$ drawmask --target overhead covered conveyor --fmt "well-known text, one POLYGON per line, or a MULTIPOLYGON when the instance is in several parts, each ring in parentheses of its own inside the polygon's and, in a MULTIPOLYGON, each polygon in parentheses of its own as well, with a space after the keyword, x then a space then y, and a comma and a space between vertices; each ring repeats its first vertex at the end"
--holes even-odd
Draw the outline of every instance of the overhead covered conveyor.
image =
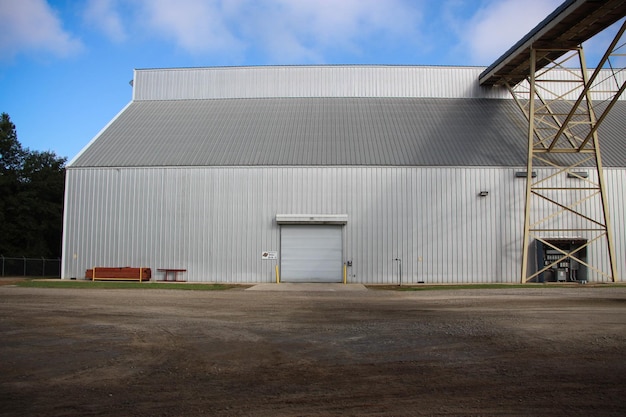
POLYGON ((618 280, 612 231, 601 159, 598 129, 626 88, 626 20, 622 22, 603 55, 593 70, 588 70, 582 44, 626 16, 626 0, 569 0, 564 3, 483 72, 478 78, 481 86, 497 86, 507 88, 528 121, 528 159, 527 172, 534 172, 537 167, 552 168, 537 177, 527 176, 521 282, 538 281, 547 272, 555 272, 561 265, 582 264, 591 272, 607 277, 614 281, 618 280), (556 255, 548 262, 539 262, 531 257, 533 244, 544 246, 556 255), (594 265, 589 264, 580 254, 597 245, 605 256, 594 265), (564 238, 578 243, 566 249, 552 242, 564 238), (602 208, 600 216, 590 214, 594 205, 602 208), (564 185, 561 176, 570 178, 564 185))
POLYGON ((531 49, 541 49, 544 53, 538 56, 534 65, 536 70, 546 67, 559 58, 568 51, 579 47, 583 43, 626 16, 626 0, 567 0, 531 31, 486 69, 479 77, 479 83, 484 86, 509 84, 515 85, 522 81, 527 79, 531 66, 531 49))

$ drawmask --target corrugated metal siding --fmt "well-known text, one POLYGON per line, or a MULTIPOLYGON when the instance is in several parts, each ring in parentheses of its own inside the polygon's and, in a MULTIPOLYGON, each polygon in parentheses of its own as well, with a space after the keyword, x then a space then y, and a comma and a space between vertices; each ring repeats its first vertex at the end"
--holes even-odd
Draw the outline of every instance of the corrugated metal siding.
MULTIPOLYGON (((354 261, 348 277, 351 282, 374 283, 394 283, 398 280, 395 258, 403 259, 403 282, 519 282, 525 180, 514 178, 515 168, 316 167, 227 167, 223 168, 171 168, 69 169, 67 174, 63 277, 83 276, 85 269, 95 266, 139 266, 188 268, 188 281, 253 282, 273 282, 275 262, 261 260, 261 251, 280 249, 279 227, 274 220, 277 213, 294 214, 348 214, 344 244, 345 259, 354 261), (477 197, 481 190, 489 191, 488 197, 477 197)), ((620 274, 626 273, 623 204, 626 194, 625 170, 606 170, 612 208, 620 274)), ((591 249, 589 257, 605 262, 601 250, 591 249)))
POLYGON ((265 67, 226 67, 135 70, 134 83, 134 100, 222 99, 226 98, 367 97, 426 97, 449 98, 508 98, 508 92, 501 88, 486 88, 478 85, 478 76, 484 68, 476 67, 420 67, 398 66, 269 66, 265 67))
MULTIPOLYGON (((379 66, 365 66, 288 66, 145 69, 135 71, 134 88, 134 100, 161 100, 251 98, 361 97, 466 98, 511 98, 505 88, 481 87, 478 83, 478 77, 484 68, 480 67, 379 66)), ((572 85, 561 81, 576 79, 575 74, 566 70, 553 70, 546 74, 551 79, 560 81, 549 84, 548 90, 561 94, 571 93, 572 85)), ((604 70, 594 87, 594 91, 613 90, 615 83, 613 76, 623 83, 626 76, 623 72, 614 74, 608 70, 604 70)), ((604 100, 609 96, 605 93, 594 93, 593 100, 604 100)), ((577 99, 573 93, 563 96, 567 99, 577 99)))
MULTIPOLYGON (((607 187, 607 196, 609 208, 610 221, 612 225, 617 263, 617 275, 622 281, 626 281, 626 210, 624 206, 626 199, 626 170, 622 169, 605 169, 604 171, 607 187)), ((599 256, 604 256, 608 266, 608 260, 605 253, 599 254, 597 252, 593 254, 595 259, 599 256)))

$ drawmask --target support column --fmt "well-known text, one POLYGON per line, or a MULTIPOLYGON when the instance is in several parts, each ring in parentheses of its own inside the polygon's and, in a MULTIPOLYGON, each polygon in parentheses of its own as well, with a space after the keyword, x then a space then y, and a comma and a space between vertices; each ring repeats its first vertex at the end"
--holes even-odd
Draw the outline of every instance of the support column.
POLYGON ((530 69, 526 81, 513 85, 504 82, 528 121, 528 145, 523 244, 522 249, 521 282, 538 281, 539 274, 571 262, 585 266, 589 272, 604 280, 618 281, 615 254, 600 147, 598 128, 626 87, 624 72, 615 69, 610 60, 617 52, 624 45, 619 42, 626 29, 625 22, 599 63, 597 69, 589 76, 582 47, 564 50, 541 48, 530 48, 530 69), (530 251, 535 242, 540 242, 552 254, 551 259, 538 265, 530 251), (582 255, 590 247, 596 248, 595 253, 606 253, 606 259, 594 259, 591 263, 582 255), (566 238, 577 245, 564 249, 553 241, 566 238), (546 57, 560 55, 556 61, 546 57), (579 60, 575 65, 570 64, 572 59, 579 60), (537 177, 533 178, 533 172, 537 172, 537 177))

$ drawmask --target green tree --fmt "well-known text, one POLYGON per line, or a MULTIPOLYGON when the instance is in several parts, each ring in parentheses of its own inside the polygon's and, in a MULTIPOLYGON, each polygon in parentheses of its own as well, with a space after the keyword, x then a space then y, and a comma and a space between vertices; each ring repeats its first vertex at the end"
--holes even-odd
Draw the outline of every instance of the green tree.
POLYGON ((54 152, 42 152, 23 149, 17 138, 15 126, 7 114, 2 113, 0 123, 0 191, 3 197, 0 204, 0 253, 6 256, 57 257, 61 255, 61 243, 65 163, 67 159, 58 157, 54 152))
POLYGON ((2 113, 0 116, 0 174, 4 178, 10 177, 10 176, 19 172, 24 155, 24 151, 21 146, 18 140, 15 125, 12 123, 8 114, 2 113))
POLYGON ((61 255, 62 224, 65 163, 65 159, 57 157, 53 152, 44 152, 32 151, 27 153, 23 161, 18 200, 20 204, 19 223, 22 227, 21 241, 20 245, 28 256, 35 256, 56 257, 61 255))
POLYGON ((0 254, 13 254, 17 248, 14 241, 15 237, 18 233, 15 222, 16 212, 18 206, 16 198, 19 186, 19 178, 24 152, 17 138, 15 127, 6 113, 0 114, 0 194, 3 198, 0 198, 0 254))

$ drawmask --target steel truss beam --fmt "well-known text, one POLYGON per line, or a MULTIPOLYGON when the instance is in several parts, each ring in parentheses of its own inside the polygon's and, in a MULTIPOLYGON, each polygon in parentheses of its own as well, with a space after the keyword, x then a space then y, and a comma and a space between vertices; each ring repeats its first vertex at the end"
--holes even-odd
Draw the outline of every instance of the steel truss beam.
POLYGON ((615 69, 615 62, 626 68, 626 43, 622 43, 626 26, 625 21, 594 71, 589 75, 582 46, 571 49, 530 49, 530 69, 526 81, 513 85, 504 78, 504 83, 528 121, 528 147, 527 172, 531 173, 535 169, 542 174, 536 176, 527 175, 521 282, 535 281, 544 272, 563 261, 573 260, 611 281, 618 281, 614 246, 599 144, 598 129, 626 87, 625 68, 615 69), (534 257, 530 259, 530 244, 534 239, 561 255, 546 265, 534 266, 534 257), (608 263, 594 258, 594 264, 588 262, 579 255, 594 245, 601 245, 600 251, 607 253, 608 263), (571 250, 564 250, 549 241, 555 238, 570 238, 582 243, 571 250), (546 57, 556 55, 561 56, 545 66, 546 57), (554 168, 551 170, 541 170, 537 168, 554 168), (543 67, 537 71, 539 61, 543 67))

